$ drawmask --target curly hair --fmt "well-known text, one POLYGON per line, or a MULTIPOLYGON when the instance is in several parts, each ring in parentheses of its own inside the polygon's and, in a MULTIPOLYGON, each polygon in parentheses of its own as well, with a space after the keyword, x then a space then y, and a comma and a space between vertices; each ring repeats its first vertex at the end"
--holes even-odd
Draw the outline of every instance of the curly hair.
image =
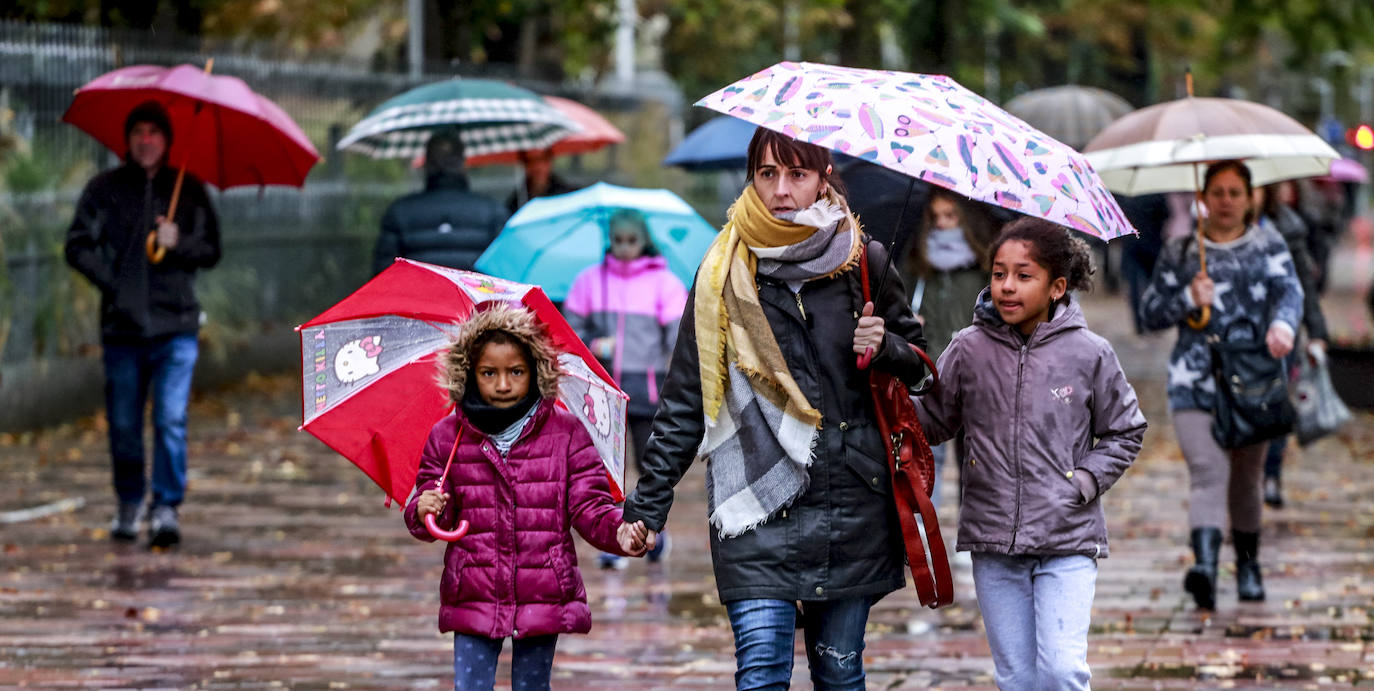
POLYGON ((1012 240, 1027 242, 1032 259, 1047 270, 1051 281, 1061 277, 1066 279, 1068 289, 1060 301, 1067 301, 1069 291, 1090 291, 1092 287, 1091 277, 1095 272, 1092 262, 1092 252, 1085 241, 1075 236, 1067 229, 1047 220, 1033 217, 1023 217, 1005 226, 989 249, 988 260, 990 265, 1003 244, 1012 240))

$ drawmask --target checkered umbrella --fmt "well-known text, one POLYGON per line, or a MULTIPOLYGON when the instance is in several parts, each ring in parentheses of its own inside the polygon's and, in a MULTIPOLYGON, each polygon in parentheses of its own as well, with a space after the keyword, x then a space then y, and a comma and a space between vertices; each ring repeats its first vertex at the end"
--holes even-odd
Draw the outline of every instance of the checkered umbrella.
POLYGON ((417 87, 387 100, 354 126, 338 144, 337 149, 366 154, 374 158, 412 158, 421 154, 432 131, 440 127, 453 126, 460 128, 468 158, 510 151, 542 149, 582 128, 533 92, 507 83, 481 79, 455 79, 417 87))

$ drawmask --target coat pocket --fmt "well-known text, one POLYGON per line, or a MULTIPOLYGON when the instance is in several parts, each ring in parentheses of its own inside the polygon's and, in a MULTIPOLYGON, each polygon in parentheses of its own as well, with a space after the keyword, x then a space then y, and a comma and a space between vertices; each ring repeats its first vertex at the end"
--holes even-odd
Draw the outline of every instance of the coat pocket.
POLYGON ((440 586, 441 604, 451 606, 459 604, 461 600, 462 574, 466 559, 466 554, 460 554, 453 558, 446 558, 440 586))
POLYGON ((858 480, 861 485, 871 492, 882 495, 889 495, 891 491, 891 480, 888 466, 876 458, 852 445, 845 444, 846 467, 858 480))
POLYGON ((579 581, 575 574, 575 567, 561 548, 556 548, 546 553, 546 567, 557 585, 559 601, 565 603, 578 600, 579 581))

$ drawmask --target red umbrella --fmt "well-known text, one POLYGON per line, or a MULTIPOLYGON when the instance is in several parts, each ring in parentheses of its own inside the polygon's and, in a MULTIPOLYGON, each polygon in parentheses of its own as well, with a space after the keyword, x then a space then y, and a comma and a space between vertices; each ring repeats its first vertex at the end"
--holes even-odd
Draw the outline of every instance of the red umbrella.
POLYGON ((559 388, 559 404, 582 420, 607 468, 616 500, 622 499, 626 398, 539 287, 405 259, 400 259, 339 303, 297 328, 301 339, 303 428, 361 468, 393 499, 404 503, 413 488, 423 446, 434 423, 452 410, 453 404, 437 384, 437 356, 448 346, 456 330, 482 302, 507 301, 523 304, 544 325, 560 354, 559 365, 564 375, 559 388))
POLYGON ((79 89, 62 119, 89 133, 118 156, 127 153, 127 141, 123 127, 126 116, 136 106, 148 100, 158 101, 167 111, 174 131, 168 160, 178 163, 181 170, 167 217, 172 215, 180 189, 180 176, 188 170, 206 182, 222 189, 244 185, 302 185, 310 168, 320 159, 318 153, 299 126, 276 104, 251 90, 243 81, 233 76, 211 75, 209 63, 204 70, 186 64, 170 67, 139 65, 118 69, 100 76, 79 89))
MULTIPOLYGON (((591 108, 573 100, 552 96, 541 96, 546 102, 569 119, 581 126, 581 130, 572 133, 555 142, 550 148, 554 156, 570 155, 590 152, 625 141, 625 134, 591 108)), ((520 161, 520 151, 507 151, 466 158, 467 166, 478 166, 500 164, 514 164, 520 161)))

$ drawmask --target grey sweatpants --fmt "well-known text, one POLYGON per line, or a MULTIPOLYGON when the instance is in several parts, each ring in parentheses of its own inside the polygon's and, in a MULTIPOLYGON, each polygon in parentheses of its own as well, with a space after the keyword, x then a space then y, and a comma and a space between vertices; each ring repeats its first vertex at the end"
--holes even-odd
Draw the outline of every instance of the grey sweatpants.
POLYGON ((1229 450, 1220 447, 1211 433, 1212 413, 1200 410, 1181 410, 1172 412, 1175 433, 1189 469, 1189 528, 1214 527, 1225 530, 1229 511, 1231 529, 1259 533, 1261 524, 1263 460, 1268 446, 1267 442, 1229 450))

